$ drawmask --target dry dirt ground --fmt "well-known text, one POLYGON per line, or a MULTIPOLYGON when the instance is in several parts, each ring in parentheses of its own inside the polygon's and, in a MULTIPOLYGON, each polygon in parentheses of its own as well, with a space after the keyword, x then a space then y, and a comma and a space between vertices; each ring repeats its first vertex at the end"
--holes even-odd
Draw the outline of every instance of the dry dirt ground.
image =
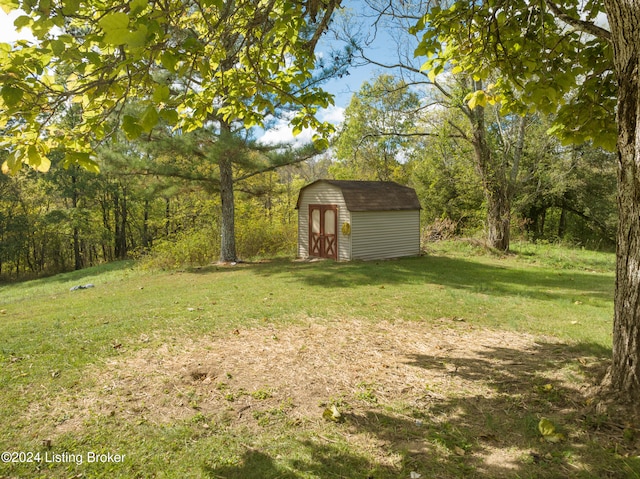
POLYGON ((455 318, 443 318, 427 325, 416 322, 373 322, 348 319, 331 321, 310 319, 302 324, 285 327, 271 326, 214 334, 199 338, 175 338, 170 342, 157 343, 155 337, 142 336, 135 348, 123 347, 122 354, 95 371, 93 386, 59 402, 58 407, 67 411, 68 420, 41 434, 54 435, 80 428, 90 415, 114 415, 124 421, 144 420, 156 425, 186 420, 200 414, 208 428, 221 424, 260 430, 278 415, 306 430, 316 431, 318 440, 334 441, 335 435, 376 458, 379 463, 392 468, 404 457, 465 457, 486 477, 510 477, 519 466, 553 459, 536 428, 542 416, 552 418, 566 438, 563 446, 573 451, 573 456, 559 465, 568 475, 593 468, 592 458, 580 453, 581 445, 601 441, 603 449, 613 442, 626 445, 619 454, 638 455, 637 442, 625 443, 622 438, 634 426, 597 414, 592 406, 591 387, 602 372, 606 359, 578 354, 577 349, 553 339, 509 332, 480 329, 455 318), (332 433, 322 412, 334 404, 345 421, 332 433))

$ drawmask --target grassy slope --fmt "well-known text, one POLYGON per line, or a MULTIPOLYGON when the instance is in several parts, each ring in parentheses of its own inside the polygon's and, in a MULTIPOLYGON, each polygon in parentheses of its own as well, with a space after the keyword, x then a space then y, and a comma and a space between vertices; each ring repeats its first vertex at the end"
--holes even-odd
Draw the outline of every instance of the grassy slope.
MULTIPOLYGON (((86 368, 179 338, 244 329, 269 323, 279 327, 313 318, 328 319, 353 318, 372 321, 401 319, 425 322, 455 318, 475 325, 548 335, 572 342, 586 353, 607 357, 610 346, 614 256, 552 247, 516 246, 516 256, 493 257, 470 245, 442 243, 423 257, 393 261, 339 264, 330 262, 304 263, 285 261, 178 272, 153 272, 137 270, 131 263, 120 263, 21 284, 0 285, 0 450, 43 450, 37 431, 46 430, 45 424, 32 424, 34 415, 23 414, 36 402, 55 401, 56 394, 81 394, 87 385, 86 368), (96 288, 70 292, 71 285, 94 283, 96 288)), ((348 453, 340 442, 312 452, 328 458, 313 458, 313 464, 336 463, 335 469, 302 471, 294 466, 276 467, 273 457, 286 454, 290 464, 310 459, 301 439, 288 429, 265 432, 279 435, 277 446, 265 439, 265 449, 274 456, 255 453, 241 469, 223 472, 227 455, 231 466, 239 460, 232 452, 248 439, 238 429, 216 437, 200 438, 191 424, 157 427, 96 419, 81 436, 71 434, 57 440, 61 451, 88 450, 123 451, 136 459, 124 465, 73 465, 47 464, 41 477, 56 477, 79 470, 89 477, 200 477, 361 477, 342 475, 345 469, 374 471, 373 477, 395 477, 364 455, 348 453), (214 454, 216 468, 208 464, 195 470, 190 467, 193 456, 214 454)), ((32 465, 10 466, 0 464, 0 477, 39 477, 32 465)), ((44 416, 43 421, 65 421, 44 416)))

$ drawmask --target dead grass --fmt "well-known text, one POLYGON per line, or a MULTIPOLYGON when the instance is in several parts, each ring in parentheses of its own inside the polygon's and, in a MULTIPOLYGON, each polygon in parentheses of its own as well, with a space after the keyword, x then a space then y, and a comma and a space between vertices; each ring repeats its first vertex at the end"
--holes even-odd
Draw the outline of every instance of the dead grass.
POLYGON ((45 405, 32 405, 33 424, 39 424, 38 438, 82 431, 83 425, 99 416, 112 417, 126 423, 145 421, 156 426, 189 420, 200 422, 203 428, 240 427, 259 432, 278 423, 307 431, 321 443, 343 442, 376 458, 376 464, 397 470, 406 469, 408 459, 413 469, 427 471, 434 466, 434 455, 453 461, 465 459, 479 477, 513 477, 515 471, 557 463, 561 477, 590 476, 595 465, 581 447, 600 440, 605 448, 614 443, 622 455, 638 455, 638 443, 621 440, 629 425, 598 422, 590 413, 589 389, 600 374, 604 359, 582 355, 555 339, 510 332, 481 329, 454 318, 443 318, 430 324, 402 321, 373 323, 349 318, 331 321, 310 318, 303 326, 278 327, 268 326, 197 338, 176 338, 157 347, 129 352, 123 349, 121 356, 92 371, 92 387, 45 405), (544 444, 536 429, 541 416, 552 417, 567 435, 567 445, 544 444), (322 417, 323 408, 334 404, 347 420, 333 429, 322 417), (65 420, 52 424, 42 418, 65 416, 65 420))

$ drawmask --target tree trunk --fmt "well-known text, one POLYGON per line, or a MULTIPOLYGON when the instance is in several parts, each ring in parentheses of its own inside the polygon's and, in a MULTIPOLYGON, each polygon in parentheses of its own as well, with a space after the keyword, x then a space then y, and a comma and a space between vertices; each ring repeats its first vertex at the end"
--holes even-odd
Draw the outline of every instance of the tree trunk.
POLYGON ((229 146, 222 148, 221 156, 218 160, 220 178, 221 218, 221 237, 220 262, 233 262, 237 260, 236 254, 235 233, 235 216, 232 161, 232 153, 228 148, 234 143, 229 141, 231 133, 229 125, 221 121, 221 142, 229 146))
POLYGON ((618 129, 618 194, 619 224, 617 236, 617 252, 616 285, 614 304, 613 349, 613 359, 609 377, 613 391, 623 400, 637 399, 640 394, 640 96, 638 79, 640 64, 640 7, 637 2, 621 0, 605 0, 614 52, 614 62, 618 85, 617 121, 618 129))
POLYGON ((567 216, 566 201, 563 196, 561 203, 561 212, 559 220, 557 236, 561 240, 563 239, 566 233, 567 221, 567 216))
POLYGON ((487 203, 487 213, 488 241, 490 246, 502 251, 508 251, 510 244, 510 202, 505 188, 501 188, 501 184, 491 184, 485 187, 485 196, 487 203))
MULTIPOLYGON (((477 106, 470 112, 473 134, 472 142, 477 170, 481 178, 487 207, 487 219, 488 241, 490 246, 502 251, 508 251, 510 239, 510 212, 511 206, 508 181, 504 162, 494 157, 487 142, 485 120, 485 107, 477 106)), ((482 90, 482 82, 474 82, 474 90, 482 90)))
POLYGON ((79 194, 78 195, 77 183, 76 168, 75 166, 71 176, 72 186, 72 205, 74 214, 73 221, 73 239, 74 261, 74 270, 80 270, 83 266, 80 244, 80 234, 79 229, 76 223, 77 221, 77 213, 79 194))
POLYGON ((143 219, 142 244, 143 248, 148 249, 152 246, 152 238, 149 232, 149 224, 150 204, 149 200, 145 198, 144 202, 143 219))
POLYGON ((125 186, 122 189, 122 196, 120 199, 119 190, 119 185, 117 185, 114 194, 114 220, 115 234, 114 243, 115 257, 118 259, 125 259, 127 255, 126 227, 128 219, 127 216, 127 194, 125 186))

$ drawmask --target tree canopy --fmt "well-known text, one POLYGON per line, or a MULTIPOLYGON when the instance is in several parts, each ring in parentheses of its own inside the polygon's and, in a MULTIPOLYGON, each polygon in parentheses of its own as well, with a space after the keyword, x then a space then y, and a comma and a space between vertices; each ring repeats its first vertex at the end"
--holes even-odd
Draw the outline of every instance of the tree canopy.
POLYGON ((4 133, 0 146, 9 152, 2 168, 4 172, 15 172, 25 163, 41 171, 49 169, 51 151, 63 151, 65 165, 80 164, 90 169, 98 169, 92 157, 93 145, 111 134, 105 118, 117 116, 119 125, 130 138, 150 132, 160 120, 185 131, 196 130, 212 120, 241 121, 247 126, 260 125, 280 108, 295 107, 296 113, 291 122, 296 133, 307 127, 316 128, 316 140, 324 145, 331 126, 316 118, 317 108, 329 106, 332 97, 314 84, 315 48, 338 2, 332 1, 271 0, 266 2, 205 0, 137 0, 117 2, 94 0, 75 0, 60 2, 49 0, 0 0, 0 6, 7 12, 21 8, 25 13, 14 21, 17 28, 30 27, 37 41, 33 44, 23 40, 12 45, 0 44, 0 126, 4 133), (71 130, 60 123, 64 111, 73 104, 81 106, 78 121, 71 130), (125 104, 132 99, 142 103, 141 112, 135 116, 124 111, 125 104))
POLYGON ((613 151, 616 145, 616 130, 614 118, 617 90, 608 31, 600 25, 606 19, 603 2, 595 0, 585 2, 571 1, 560 4, 548 1, 535 3, 516 1, 451 2, 448 6, 433 5, 411 30, 422 38, 415 54, 428 58, 422 67, 434 82, 441 72, 465 72, 476 79, 485 81, 485 87, 469 95, 467 99, 471 107, 499 102, 503 111, 522 114, 535 111, 555 115, 555 121, 550 131, 566 142, 580 143, 589 141, 613 151))

